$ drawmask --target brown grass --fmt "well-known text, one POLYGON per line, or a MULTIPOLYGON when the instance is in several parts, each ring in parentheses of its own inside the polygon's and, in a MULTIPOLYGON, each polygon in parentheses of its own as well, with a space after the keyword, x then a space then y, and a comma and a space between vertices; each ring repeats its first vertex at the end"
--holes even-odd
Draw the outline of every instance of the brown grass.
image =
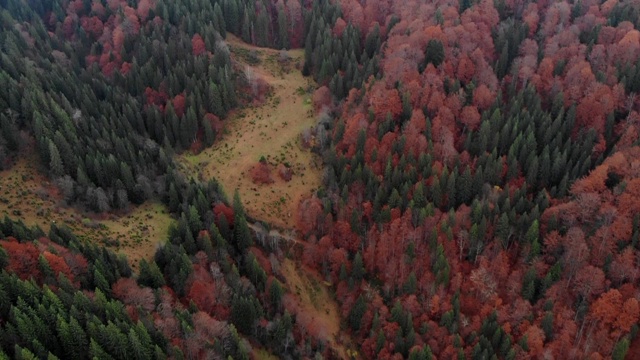
POLYGON ((31 152, 22 157, 10 169, 0 172, 0 216, 8 215, 11 219, 20 219, 29 226, 38 226, 48 233, 51 223, 64 224, 71 228, 78 237, 85 240, 96 242, 126 255, 134 271, 141 258, 152 259, 157 245, 165 240, 169 226, 172 221, 165 207, 160 204, 149 202, 137 207, 132 207, 128 213, 120 216, 111 215, 106 219, 101 219, 94 214, 85 213, 77 209, 64 206, 55 194, 57 190, 46 177, 39 173, 36 168, 39 161, 35 153, 31 152))
MULTIPOLYGON (((194 172, 207 179, 214 177, 222 184, 229 197, 237 187, 248 214, 253 217, 283 228, 293 228, 295 215, 299 201, 306 195, 318 188, 321 183, 321 160, 309 151, 302 149, 299 143, 299 136, 302 131, 316 124, 309 94, 301 90, 315 86, 310 80, 303 77, 299 71, 292 67, 286 69, 278 62, 279 50, 254 47, 243 43, 230 35, 228 41, 235 59, 240 62, 246 64, 246 54, 252 50, 261 61, 253 69, 254 73, 266 81, 272 88, 272 92, 264 105, 247 107, 234 113, 225 122, 225 132, 212 148, 206 149, 198 155, 186 155, 181 158, 181 162, 187 167, 187 171, 194 172), (273 184, 256 185, 252 182, 249 171, 264 156, 274 168, 281 163, 288 163, 293 169, 292 181, 286 182, 275 175, 273 184)), ((292 65, 303 59, 303 50, 289 50, 292 65)))
POLYGON ((314 324, 313 326, 323 331, 326 335, 325 340, 328 346, 336 352, 340 357, 344 359, 348 358, 347 353, 347 348, 351 346, 349 337, 340 331, 340 315, 338 305, 324 282, 309 269, 304 269, 290 259, 285 259, 282 263, 281 270, 281 274, 285 277, 288 290, 298 299, 300 308, 298 316, 302 314, 314 324))

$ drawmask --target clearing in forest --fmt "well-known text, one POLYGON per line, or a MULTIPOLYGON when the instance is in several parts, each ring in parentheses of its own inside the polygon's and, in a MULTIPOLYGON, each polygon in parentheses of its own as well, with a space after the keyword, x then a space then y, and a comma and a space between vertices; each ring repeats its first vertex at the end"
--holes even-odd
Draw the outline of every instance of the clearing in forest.
POLYGON ((31 151, 22 157, 9 169, 0 172, 0 217, 6 215, 15 220, 20 219, 28 226, 39 226, 43 231, 48 232, 52 223, 67 225, 79 238, 90 241, 95 241, 115 251, 126 255, 132 268, 136 271, 139 260, 143 258, 148 260, 153 258, 157 246, 166 239, 169 225, 173 221, 164 206, 158 203, 149 202, 137 207, 132 206, 129 212, 123 215, 112 215, 98 216, 88 213, 84 213, 75 208, 65 206, 57 188, 50 180, 38 172, 36 167, 39 161, 35 152, 31 151))
POLYGON ((234 59, 245 66, 247 74, 270 85, 271 91, 264 103, 257 106, 247 106, 231 114, 225 122, 225 128, 213 146, 196 155, 185 155, 182 162, 192 172, 205 179, 216 178, 223 186, 229 198, 237 188, 248 214, 252 217, 282 228, 293 229, 295 214, 299 201, 321 185, 321 161, 319 157, 300 146, 300 133, 316 124, 309 89, 315 88, 312 80, 305 78, 295 66, 303 61, 303 50, 289 50, 285 52, 248 45, 229 34, 227 40, 234 59), (271 174, 274 183, 258 185, 252 182, 250 170, 263 157, 273 170, 271 174), (287 164, 292 170, 292 178, 288 183, 279 177, 276 168, 280 164, 287 164), (282 56, 288 58, 288 66, 282 63, 282 56))
POLYGON ((327 286, 319 277, 314 276, 315 272, 310 269, 306 269, 292 260, 287 258, 282 263, 280 270, 286 281, 287 288, 297 301, 296 308, 296 321, 316 337, 325 340, 328 347, 340 358, 346 359, 352 356, 357 357, 356 353, 351 351, 353 345, 349 337, 340 330, 340 321, 341 323, 339 308, 327 286))

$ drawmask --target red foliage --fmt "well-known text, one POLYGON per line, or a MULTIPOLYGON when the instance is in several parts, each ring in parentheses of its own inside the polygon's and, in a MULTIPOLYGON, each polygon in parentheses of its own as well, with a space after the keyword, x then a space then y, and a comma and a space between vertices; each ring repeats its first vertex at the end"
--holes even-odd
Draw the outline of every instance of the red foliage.
POLYGON ((97 40, 103 33, 104 26, 102 21, 96 16, 91 17, 81 17, 81 25, 84 30, 87 34, 97 40))
POLYGON ((110 77, 118 67, 116 63, 114 62, 109 62, 102 66, 102 70, 103 74, 107 77, 110 77))
POLYGON ((493 104, 495 100, 495 96, 491 92, 488 87, 484 84, 480 84, 475 90, 474 88, 473 96, 473 100, 477 107, 481 110, 485 110, 489 108, 493 104))
POLYGON ((97 1, 93 1, 91 5, 91 13, 101 18, 105 15, 105 9, 102 3, 97 1))
POLYGON ((393 89, 389 90, 384 88, 382 83, 376 83, 373 87, 369 96, 369 104, 373 109, 376 121, 384 121, 389 114, 393 120, 402 112, 402 103, 397 89, 393 89))
POLYGON ((123 62, 121 66, 120 71, 122 75, 127 75, 127 73, 131 70, 132 66, 132 64, 127 62, 123 62))
POLYGON ((634 251, 631 247, 627 247, 623 252, 617 255, 611 265, 610 272, 611 277, 617 284, 621 284, 626 281, 629 281, 630 283, 634 283, 638 277, 638 270, 636 266, 636 256, 634 251))
POLYGON ((166 103, 168 99, 168 95, 163 91, 159 91, 152 89, 148 86, 145 90, 145 96, 147 104, 152 104, 156 105, 160 108, 162 109, 166 103))
POLYGON ((51 253, 47 251, 44 251, 43 254, 44 257, 47 261, 54 274, 63 273, 72 283, 74 280, 74 275, 68 265, 63 258, 57 255, 51 253))
POLYGON ((527 344, 529 348, 528 355, 532 357, 537 357, 542 356, 545 337, 545 335, 542 329, 535 325, 531 325, 527 330, 524 335, 527 339, 527 344))
POLYGON ((74 35, 77 22, 78 18, 77 15, 73 14, 74 15, 68 15, 65 19, 62 25, 62 27, 63 33, 65 37, 70 38, 74 35))
POLYGON ((605 276, 603 270, 590 265, 582 269, 576 274, 575 283, 572 288, 576 295, 582 296, 587 299, 591 299, 601 294, 605 289, 605 276))
POLYGON ((194 56, 198 56, 202 54, 206 51, 205 43, 200 35, 196 33, 192 38, 192 51, 194 56))
POLYGON ((333 33, 335 37, 341 37, 343 32, 347 26, 347 24, 342 18, 338 18, 334 24, 333 33))
POLYGON ((119 8, 125 3, 124 0, 107 0, 107 6, 108 6, 110 10, 115 11, 119 8))
POLYGON ((224 124, 219 117, 211 113, 207 113, 204 117, 211 125, 212 129, 214 129, 216 133, 220 133, 223 130, 224 124))
POLYGON ((462 110, 460 117, 460 120, 469 130, 474 131, 480 126, 481 117, 478 111, 475 107, 471 106, 465 106, 462 110))
POLYGON ((612 289, 604 294, 593 303, 590 309, 589 316, 599 324, 602 328, 606 329, 609 336, 615 339, 622 334, 628 332, 633 324, 637 322, 640 311, 637 299, 631 298, 624 300, 620 292, 616 289, 612 289))
POLYGON ((233 209, 229 207, 222 203, 216 203, 213 207, 213 211, 216 219, 218 219, 220 215, 224 215, 226 219, 228 224, 233 227, 234 219, 234 213, 233 209))
POLYGON ((249 250, 250 253, 254 255, 258 263, 263 270, 265 270, 266 274, 269 275, 273 274, 272 264, 271 262, 265 253, 260 249, 256 247, 251 247, 249 250))
POLYGON ((76 277, 86 274, 88 267, 88 263, 86 259, 80 254, 74 254, 67 251, 63 256, 73 275, 76 277))
POLYGON ((198 309, 207 313, 211 313, 214 307, 216 301, 215 294, 215 287, 213 283, 200 281, 194 281, 189 290, 188 295, 188 299, 193 301, 198 307, 198 309))
POLYGON ((122 20, 122 25, 123 29, 127 35, 135 35, 139 33, 140 27, 140 22, 136 10, 128 6, 125 6, 124 11, 124 16, 122 20))
POLYGON ((185 110, 185 106, 186 100, 184 94, 177 94, 172 101, 172 103, 175 113, 179 119, 180 118, 184 115, 185 110))
POLYGON ((251 179, 253 183, 262 185, 264 184, 268 184, 275 183, 271 176, 271 170, 269 165, 265 162, 259 162, 250 169, 250 173, 251 179))
POLYGON ((84 7, 83 1, 81 0, 72 0, 74 1, 70 1, 67 7, 67 12, 70 13, 79 14, 83 11, 84 7))
POLYGON ((322 86, 313 92, 313 102, 315 111, 318 112, 326 110, 331 107, 332 99, 332 94, 327 86, 322 86))
POLYGON ((465 54, 459 61, 457 71, 457 78, 464 83, 466 83, 470 81, 475 73, 475 66, 471 60, 465 54))
POLYGON ((618 200, 618 209, 624 213, 631 214, 636 214, 640 212, 640 201, 637 200, 640 198, 640 178, 634 178, 628 182, 624 192, 620 196, 618 200))
POLYGON ((125 37, 125 33, 122 27, 123 26, 118 26, 113 30, 112 35, 112 41, 114 49, 118 52, 121 50, 124 42, 125 37))
POLYGON ((304 236, 314 231, 321 220, 322 222, 323 210, 321 200, 314 196, 312 197, 301 200, 296 215, 296 227, 304 236))
POLYGON ((357 251, 361 241, 359 237, 355 234, 353 232, 349 223, 345 221, 337 221, 334 227, 333 239, 336 246, 347 250, 353 253, 357 251))
POLYGON ((112 289, 113 295, 127 305, 131 305, 136 308, 140 307, 146 311, 152 311, 155 307, 155 297, 152 290, 149 288, 140 288, 134 279, 130 278, 125 278, 123 277, 113 284, 112 289))
POLYGON ((22 280, 32 277, 39 279, 41 275, 37 266, 40 253, 33 243, 20 243, 14 238, 8 238, 5 240, 0 240, 0 246, 2 246, 9 256, 9 263, 6 269, 10 272, 16 273, 22 280))
POLYGON ((150 9, 155 8, 155 3, 152 3, 151 0, 140 0, 137 7, 136 11, 141 20, 146 20, 149 14, 150 9))
POLYGON ((304 36, 304 29, 303 8, 300 2, 296 1, 286 1, 286 12, 288 23, 288 32, 290 44, 291 48, 298 48, 303 46, 304 36))
MULTIPOLYGON (((637 283, 637 250, 630 244, 634 230, 633 219, 640 209, 640 149, 629 149, 637 140, 640 103, 624 92, 619 67, 640 57, 640 33, 627 21, 613 26, 606 18, 619 1, 585 2, 580 12, 573 11, 571 2, 529 2, 506 0, 503 12, 517 15, 529 29, 505 78, 498 80, 493 68, 504 50, 495 47, 491 31, 506 31, 493 2, 480 0, 461 14, 457 2, 379 1, 339 0, 342 13, 330 31, 340 37, 349 23, 359 28, 364 37, 379 23, 384 46, 379 58, 380 74, 367 80, 362 90, 351 89, 345 102, 336 105, 328 87, 320 87, 313 95, 314 109, 319 112, 337 105, 345 134, 335 148, 341 164, 353 164, 358 138, 365 133, 363 170, 374 172, 375 184, 398 180, 397 190, 410 201, 418 181, 423 183, 427 198, 444 167, 478 171, 477 157, 464 150, 468 132, 478 130, 483 112, 490 110, 499 96, 508 103, 512 85, 518 91, 530 85, 541 95, 543 109, 549 110, 557 93, 564 95, 564 111, 576 104, 575 140, 581 129, 594 128, 598 133, 592 161, 611 147, 603 133, 608 115, 617 115, 612 138, 620 138, 614 154, 585 177, 574 181, 567 199, 552 199, 540 220, 542 255, 531 260, 522 258, 531 247, 518 241, 505 250, 481 233, 479 256, 471 256, 470 233, 472 210, 466 206, 455 209, 455 219, 437 209, 425 218, 418 208, 390 207, 383 202, 375 202, 365 184, 359 182, 347 188, 349 195, 342 203, 328 188, 333 209, 323 209, 322 200, 312 197, 300 201, 295 224, 304 239, 303 262, 322 267, 335 286, 343 316, 347 316, 361 292, 368 300, 360 331, 352 336, 366 358, 398 358, 394 344, 401 325, 391 321, 388 306, 398 300, 411 315, 416 333, 415 349, 429 343, 437 359, 457 356, 453 334, 438 324, 445 312, 453 309, 453 295, 459 292, 460 312, 457 322, 463 351, 468 357, 474 345, 465 343, 491 313, 497 311, 499 324, 510 335, 519 358, 601 358, 611 356, 612 347, 638 320, 637 283), (522 298, 524 275, 531 266, 540 280, 546 278, 557 262, 563 266, 558 280, 549 286, 535 305, 522 298), (353 254, 362 253, 368 279, 374 279, 375 286, 338 281, 342 266, 351 273, 353 254), (444 63, 418 71, 427 42, 433 38, 443 42, 444 63), (442 246, 451 273, 448 285, 435 285, 435 244, 442 246), (362 222, 373 224, 377 207, 390 212, 390 221, 366 228, 366 237, 351 229, 351 215, 360 213, 362 222), (553 338, 546 338, 540 321, 548 313, 553 314, 553 338), (411 272, 418 278, 416 294, 403 294, 403 286, 411 272), (432 161, 431 169, 415 169, 415 160, 427 153, 432 161), (411 118, 399 124, 405 95, 413 111, 411 118), (388 161, 394 172, 402 162, 401 177, 383 179, 388 161), (581 37, 600 25, 598 37, 588 46, 581 37), (582 319, 576 312, 578 298, 584 301, 589 314, 582 319), (386 133, 377 134, 389 116, 394 122, 386 133), (622 178, 619 184, 611 187, 608 180, 613 172, 622 178), (387 339, 377 351, 377 332, 382 331, 387 339), (393 14, 400 20, 387 35, 386 31, 393 14), (444 224, 452 228, 453 240, 447 239, 444 224), (374 314, 378 314, 379 326, 371 329, 374 314), (425 335, 417 331, 423 324, 430 329, 425 335), (526 336, 528 352, 518 345, 526 336), (460 90, 451 91, 453 82, 459 80, 460 90), (546 309, 545 303, 553 303, 553 310, 546 309), (609 257, 607 272, 601 269, 609 257)), ((88 67, 96 63, 106 75, 118 70, 126 75, 132 65, 122 62, 121 52, 124 38, 136 33, 154 5, 148 0, 140 0, 135 10, 122 0, 108 0, 113 15, 108 20, 101 2, 94 1, 89 15, 80 0, 73 0, 66 9, 68 15, 61 24, 54 15, 49 29, 59 28, 65 36, 73 38, 79 23, 91 39, 102 42, 104 53, 86 56, 88 67)), ((163 313, 155 319, 163 334, 178 338, 181 329, 170 310, 192 300, 203 310, 226 318, 229 310, 215 292, 224 284, 214 282, 207 268, 208 259, 201 253, 195 256, 194 273, 187 282, 188 296, 176 305, 169 295, 162 297, 163 313)), ((194 335, 182 345, 194 357, 207 357, 204 339, 225 337, 218 322, 202 311, 194 315, 194 335)), ((302 44, 303 28, 301 1, 278 0, 270 7, 259 6, 259 11, 284 11, 292 48, 302 44)), ((87 270, 86 260, 57 248, 44 253, 53 269, 77 276, 87 270)), ((290 294, 285 296, 285 308, 297 315, 297 342, 307 335, 326 335, 290 294)), ((183 117, 186 104, 185 93, 169 99, 164 90, 145 90, 146 104, 162 109, 170 99, 177 115, 183 117)), ((37 264, 38 251, 21 253, 17 265, 15 249, 10 254, 11 270, 28 274, 37 264)), ((138 317, 136 302, 128 295, 141 290, 133 281, 114 283, 114 294, 127 300, 127 311, 138 317)), ((252 91, 253 99, 258 102, 270 88, 264 79, 249 75, 239 91, 252 91)), ((274 182, 269 165, 260 163, 249 171, 254 182, 274 182)), ((504 209, 505 201, 482 196, 482 214, 504 209)), ((514 192, 525 184, 523 175, 509 180, 511 208, 523 208, 513 201, 514 192)), ((202 37, 197 33, 190 39, 194 56, 207 53, 202 37)), ((216 203, 214 213, 233 223, 233 209, 216 203)), ((507 157, 501 149, 496 169, 502 179, 506 174, 507 157)), ((204 115, 218 133, 223 130, 223 122, 212 114, 204 115)), ((271 264, 261 252, 250 250, 266 270, 271 264)), ((276 174, 286 181, 292 173, 280 164, 276 174)), ((495 220, 487 217, 487 234, 495 233, 495 220)), ((527 193, 527 203, 538 195, 527 193)), ((357 171, 346 165, 348 175, 357 171)), ((22 249, 21 243, 7 246, 22 249)))

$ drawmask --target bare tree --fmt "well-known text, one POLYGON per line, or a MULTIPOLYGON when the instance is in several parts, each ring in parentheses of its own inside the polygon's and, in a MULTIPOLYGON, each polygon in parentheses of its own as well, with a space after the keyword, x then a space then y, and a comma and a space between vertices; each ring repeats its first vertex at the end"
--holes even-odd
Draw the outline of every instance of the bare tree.
POLYGON ((63 196, 63 200, 68 203, 73 200, 74 194, 74 180, 68 175, 59 178, 55 180, 55 184, 60 190, 63 196))

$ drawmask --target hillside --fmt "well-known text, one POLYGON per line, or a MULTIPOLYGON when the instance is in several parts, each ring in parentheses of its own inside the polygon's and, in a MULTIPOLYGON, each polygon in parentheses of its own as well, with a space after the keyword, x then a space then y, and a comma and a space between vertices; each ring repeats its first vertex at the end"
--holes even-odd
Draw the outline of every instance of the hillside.
POLYGON ((0 347, 0 358, 101 359, 315 358, 410 359, 632 359, 640 357, 640 298, 638 269, 640 254, 640 53, 640 2, 634 1, 372 0, 128 0, 0 0, 0 215, 0 347))
MULTIPOLYGON (((228 117, 222 134, 215 145, 195 155, 184 156, 187 164, 193 164, 199 177, 207 180, 213 178, 217 179, 228 193, 238 190, 248 214, 252 217, 281 228, 293 229, 297 205, 303 197, 309 196, 321 186, 321 158, 301 146, 301 133, 317 125, 308 90, 314 88, 313 82, 303 77, 297 67, 302 62, 303 50, 287 50, 282 60, 280 51, 247 45, 231 35, 228 40, 231 52, 245 73, 251 73, 256 87, 265 87, 269 89, 263 101, 258 100, 228 117), (264 156, 271 172, 266 183, 254 181, 250 171, 264 156), (292 172, 288 181, 278 175, 278 166, 285 164, 292 172), (253 65, 247 63, 246 57, 253 52, 253 65)), ((261 93, 256 89, 256 97, 261 93)))
POLYGON ((79 238, 102 245, 126 255, 133 269, 137 269, 138 262, 143 258, 149 261, 167 233, 169 227, 173 221, 167 212, 166 208, 160 204, 149 202, 123 211, 118 214, 100 215, 67 206, 64 193, 56 183, 52 183, 37 171, 36 165, 38 161, 35 154, 24 154, 9 169, 0 172, 0 189, 4 191, 0 201, 0 215, 20 219, 26 226, 37 226, 47 232, 52 224, 68 226, 79 238))

